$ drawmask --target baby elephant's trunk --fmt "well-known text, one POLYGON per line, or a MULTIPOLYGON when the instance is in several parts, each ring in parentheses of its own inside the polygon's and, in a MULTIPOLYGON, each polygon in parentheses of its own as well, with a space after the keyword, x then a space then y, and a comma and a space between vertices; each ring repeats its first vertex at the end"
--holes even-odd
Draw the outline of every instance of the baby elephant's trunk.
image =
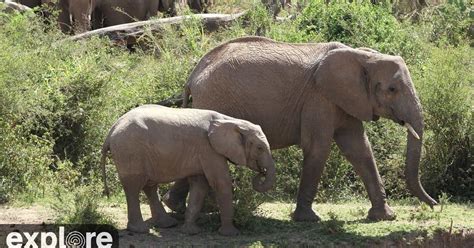
POLYGON ((270 154, 263 159, 260 159, 258 162, 259 167, 263 170, 258 175, 253 178, 252 183, 254 190, 255 190, 262 193, 267 191, 271 189, 274 185, 276 180, 276 171, 274 162, 270 154), (264 178, 263 182, 262 178, 264 178))

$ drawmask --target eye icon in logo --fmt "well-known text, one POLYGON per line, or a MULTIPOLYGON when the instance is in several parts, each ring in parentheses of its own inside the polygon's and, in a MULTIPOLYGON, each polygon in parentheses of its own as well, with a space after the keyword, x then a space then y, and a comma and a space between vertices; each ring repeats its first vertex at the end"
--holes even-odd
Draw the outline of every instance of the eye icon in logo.
POLYGON ((85 238, 83 234, 77 231, 73 231, 69 233, 68 234, 66 237, 66 243, 67 247, 74 248, 81 248, 85 246, 85 238))

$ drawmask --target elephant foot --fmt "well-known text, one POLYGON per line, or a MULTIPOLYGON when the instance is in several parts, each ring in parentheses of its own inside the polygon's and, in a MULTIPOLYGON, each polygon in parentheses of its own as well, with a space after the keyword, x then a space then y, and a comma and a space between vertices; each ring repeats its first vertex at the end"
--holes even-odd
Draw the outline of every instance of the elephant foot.
POLYGON ((181 228, 181 230, 180 231, 186 234, 193 235, 200 233, 201 230, 200 229, 195 223, 185 223, 181 228))
POLYGON ((178 224, 178 221, 174 218, 166 214, 167 215, 160 216, 159 218, 155 219, 152 220, 152 222, 155 227, 162 228, 167 228, 175 226, 178 224))
POLYGON ((186 203, 185 205, 186 198, 182 199, 177 199, 170 194, 170 191, 169 191, 163 196, 162 201, 168 208, 177 213, 184 214, 184 213, 186 209, 186 203))
POLYGON ((396 215, 392 209, 386 203, 381 207, 373 207, 369 210, 367 219, 374 221, 389 220, 394 220, 396 217, 396 215))
POLYGON ((230 226, 221 226, 218 231, 219 233, 220 234, 224 236, 236 236, 240 234, 240 231, 232 225, 228 225, 230 226))
POLYGON ((147 233, 149 232, 149 228, 145 222, 134 223, 128 222, 127 226, 127 230, 132 232, 139 233, 147 233))
POLYGON ((294 221, 301 222, 319 222, 321 219, 317 213, 316 213, 310 208, 297 207, 294 212, 292 216, 292 218, 294 221))

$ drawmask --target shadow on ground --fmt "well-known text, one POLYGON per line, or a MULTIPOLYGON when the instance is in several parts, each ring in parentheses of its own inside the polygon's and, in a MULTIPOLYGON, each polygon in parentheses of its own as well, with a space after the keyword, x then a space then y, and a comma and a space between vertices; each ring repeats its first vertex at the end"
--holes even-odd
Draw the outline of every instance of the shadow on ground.
POLYGON ((333 218, 316 223, 302 222, 296 222, 256 216, 244 226, 240 227, 241 235, 234 237, 221 237, 217 232, 219 220, 217 214, 209 214, 199 217, 198 225, 203 229, 200 234, 191 236, 180 232, 180 226, 183 222, 181 218, 178 227, 163 229, 154 229, 148 234, 136 234, 123 230, 119 230, 121 247, 147 247, 159 245, 168 246, 221 246, 226 245, 244 247, 253 245, 268 246, 317 246, 330 247, 334 246, 341 247, 464 247, 474 247, 474 234, 472 230, 455 233, 450 233, 445 230, 440 230, 430 237, 426 231, 398 231, 382 237, 375 237, 365 236, 345 230, 344 225, 357 224, 363 225, 372 223, 363 218, 350 221, 344 221, 333 218))

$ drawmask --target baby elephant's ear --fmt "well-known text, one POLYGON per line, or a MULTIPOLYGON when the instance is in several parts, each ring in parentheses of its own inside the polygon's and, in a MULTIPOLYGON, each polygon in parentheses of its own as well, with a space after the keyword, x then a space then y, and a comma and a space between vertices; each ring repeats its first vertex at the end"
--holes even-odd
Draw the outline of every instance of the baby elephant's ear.
POLYGON ((241 133, 239 128, 238 123, 231 121, 221 121, 215 120, 210 122, 208 133, 209 140, 211 145, 216 152, 224 156, 228 159, 235 164, 242 165, 246 165, 246 159, 243 141, 243 137, 241 133))

